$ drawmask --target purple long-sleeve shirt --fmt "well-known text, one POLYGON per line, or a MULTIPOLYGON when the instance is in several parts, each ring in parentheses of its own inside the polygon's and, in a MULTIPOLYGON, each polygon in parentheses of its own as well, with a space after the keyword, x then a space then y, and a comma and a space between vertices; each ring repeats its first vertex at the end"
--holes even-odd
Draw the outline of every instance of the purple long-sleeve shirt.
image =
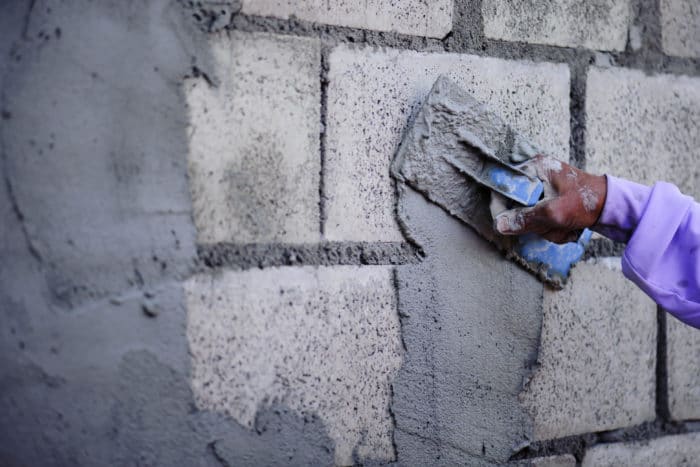
POLYGON ((614 240, 628 242, 622 258, 623 274, 637 285, 657 303, 682 321, 696 328, 700 328, 700 205, 690 197, 682 194, 673 184, 661 182, 649 187, 607 175, 607 197, 599 221, 594 230, 614 240))

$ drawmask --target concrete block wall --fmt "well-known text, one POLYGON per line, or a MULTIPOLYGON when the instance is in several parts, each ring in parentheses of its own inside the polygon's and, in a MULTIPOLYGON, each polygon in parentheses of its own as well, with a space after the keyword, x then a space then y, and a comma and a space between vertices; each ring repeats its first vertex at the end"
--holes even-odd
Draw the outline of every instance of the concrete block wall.
POLYGON ((609 173, 649 184, 663 179, 700 198, 700 64, 698 6, 693 0, 507 1, 496 0, 378 1, 157 0, 144 5, 127 2, 4 1, 0 9, 1 212, 0 312, 4 324, 0 336, 0 465, 685 465, 696 460, 700 413, 700 334, 671 318, 620 275, 619 257, 623 246, 598 238, 564 290, 552 291, 502 256, 466 226, 390 178, 389 166, 407 124, 438 75, 447 73, 550 155, 598 173, 609 173))

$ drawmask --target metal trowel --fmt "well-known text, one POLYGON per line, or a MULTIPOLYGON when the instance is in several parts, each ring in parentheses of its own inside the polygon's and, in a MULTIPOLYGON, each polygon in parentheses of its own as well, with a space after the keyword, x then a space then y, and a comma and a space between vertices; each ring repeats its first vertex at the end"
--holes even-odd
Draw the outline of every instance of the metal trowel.
POLYGON ((540 153, 535 147, 501 120, 497 115, 448 78, 441 75, 437 80, 418 113, 406 132, 392 164, 392 175, 399 181, 411 186, 452 215, 472 227, 482 236, 543 281, 556 288, 562 288, 569 275, 570 268, 581 259, 592 232, 585 230, 576 243, 556 244, 535 235, 504 236, 495 231, 489 206, 493 196, 506 201, 509 207, 535 205, 543 195, 543 182, 521 169, 522 163, 540 153))

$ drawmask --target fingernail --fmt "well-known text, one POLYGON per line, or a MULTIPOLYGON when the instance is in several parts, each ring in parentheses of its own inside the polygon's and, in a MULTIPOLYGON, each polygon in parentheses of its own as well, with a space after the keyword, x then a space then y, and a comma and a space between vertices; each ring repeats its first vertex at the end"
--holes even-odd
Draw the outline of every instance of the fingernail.
POLYGON ((512 227, 511 217, 508 213, 504 213, 497 216, 495 220, 495 225, 497 231, 503 234, 511 232, 512 227))

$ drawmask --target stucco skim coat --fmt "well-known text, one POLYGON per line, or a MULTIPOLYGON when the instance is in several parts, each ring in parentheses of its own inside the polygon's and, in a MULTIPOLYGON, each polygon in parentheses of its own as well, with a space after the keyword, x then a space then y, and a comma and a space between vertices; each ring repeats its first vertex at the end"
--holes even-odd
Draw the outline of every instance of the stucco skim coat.
POLYGON ((0 465, 103 465, 332 465, 334 443, 315 413, 301 414, 276 401, 260 407, 249 427, 222 413, 198 408, 191 386, 191 362, 186 335, 187 319, 183 281, 199 270, 187 168, 189 114, 182 86, 187 79, 216 80, 207 34, 200 30, 185 2, 3 1, 0 10, 2 115, 0 138, 2 189, 0 193, 0 412, 0 465))

